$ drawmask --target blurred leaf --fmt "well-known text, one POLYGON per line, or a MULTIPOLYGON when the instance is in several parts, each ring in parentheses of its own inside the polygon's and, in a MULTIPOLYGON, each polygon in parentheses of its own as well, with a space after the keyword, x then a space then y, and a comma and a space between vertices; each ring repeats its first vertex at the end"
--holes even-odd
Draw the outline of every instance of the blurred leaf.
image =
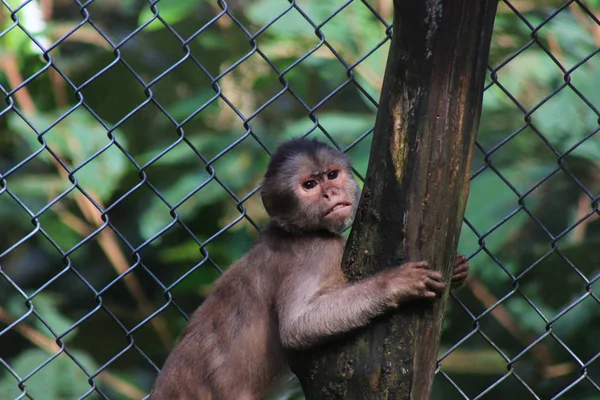
MULTIPOLYGON (((44 324, 40 321, 35 322, 39 329, 42 330, 42 326, 48 325, 53 331, 59 335, 63 334, 67 329, 71 327, 74 321, 66 317, 59 312, 58 307, 61 302, 59 300, 57 295, 49 293, 39 293, 33 300, 34 307, 35 309, 46 324, 44 324)), ((71 335, 78 330, 76 328, 69 333, 71 335)))
MULTIPOLYGON (((513 318, 514 318, 518 321, 518 325, 533 334, 540 335, 544 333, 546 328, 546 323, 536 310, 529 305, 523 298, 518 295, 514 295, 504 302, 505 307, 509 310, 513 318)), ((536 300, 535 305, 543 314, 547 318, 552 316, 553 314, 552 310, 544 305, 540 302, 536 300)))
MULTIPOLYGON (((292 8, 289 12, 285 14, 273 25, 269 29, 270 34, 279 39, 294 37, 309 34, 311 31, 311 25, 303 18, 298 18, 299 14, 292 8)), ((273 18, 279 15, 291 5, 275 0, 259 0, 248 4, 245 11, 246 17, 252 21, 256 25, 263 26, 271 22, 273 18)))
MULTIPOLYGON (((333 138, 340 141, 347 142, 372 128, 374 123, 374 116, 370 114, 357 114, 338 112, 324 112, 317 115, 318 121, 333 138)), ((282 133, 283 139, 289 139, 297 137, 313 129, 316 124, 307 117, 304 117, 288 124, 286 126, 282 133)), ((320 129, 316 128, 317 133, 320 129)))
POLYGON ((546 88, 554 82, 556 87, 562 77, 561 71, 547 54, 539 48, 535 47, 527 50, 514 59, 499 71, 500 75, 499 81, 507 92, 517 98, 524 98, 527 94, 531 95, 531 92, 535 92, 536 87, 546 88))
MULTIPOLYGON (((234 201, 223 187, 215 179, 204 173, 191 172, 182 176, 166 188, 160 190, 163 195, 172 205, 180 201, 208 180, 209 182, 177 208, 176 213, 184 220, 188 219, 201 208, 217 202, 222 199, 231 199, 227 204, 234 205, 234 201)), ((251 151, 239 153, 237 157, 225 157, 217 161, 213 166, 219 177, 227 186, 232 191, 248 185, 259 177, 258 170, 262 165, 257 161, 266 158, 264 154, 260 157, 255 157, 253 153, 251 151)), ((161 229, 169 224, 173 219, 163 201, 155 195, 149 200, 149 206, 144 213, 140 227, 140 233, 146 240, 161 229)))
MULTIPOLYGON (((592 322, 600 317, 600 308, 596 300, 588 296, 580 303, 558 319, 553 325, 553 332, 563 339, 589 326, 592 322)), ((550 315, 550 317, 554 317, 556 315, 550 315)), ((580 293, 583 294, 583 289, 580 293)))
MULTIPOLYGON (((145 241, 150 238, 173 221, 174 217, 170 215, 169 210, 163 200, 156 196, 152 196, 149 201, 149 205, 145 210, 141 219, 140 232, 145 241)), ((185 220, 191 216, 200 206, 211 204, 224 197, 227 193, 213 180, 205 186, 197 193, 185 201, 177 210, 179 217, 185 220)), ((175 202, 179 201, 189 194, 196 187, 202 184, 207 179, 200 177, 196 174, 188 174, 182 176, 169 187, 161 191, 165 197, 175 202)))
POLYGON ((179 262, 197 259, 199 257, 200 253, 199 247, 197 243, 193 241, 189 241, 187 242, 164 249, 161 250, 159 256, 160 261, 171 264, 179 262))
MULTIPOLYGON (((541 29, 539 36, 545 40, 548 40, 550 36, 557 41, 561 48, 561 52, 564 51, 569 58, 571 63, 577 62, 589 55, 596 47, 594 36, 583 26, 580 23, 571 12, 565 12, 558 18, 553 19, 550 25, 545 29, 541 29)), ((593 24, 591 17, 588 21, 593 24)))
MULTIPOLYGON (((534 123, 544 136, 561 152, 568 150, 587 134, 598 128, 597 116, 568 86, 555 95, 532 115, 534 123)), ((586 159, 597 164, 599 159, 600 149, 598 138, 594 137, 583 142, 573 151, 573 155, 586 159)))
MULTIPOLYGON (((262 1, 228 3, 228 14, 189 42, 189 49, 213 77, 243 57, 256 44, 280 73, 297 60, 299 64, 282 76, 301 103, 287 91, 256 116, 253 112, 283 88, 276 72, 256 54, 218 82, 224 95, 249 119, 253 132, 271 149, 282 140, 313 130, 310 136, 324 139, 323 129, 344 147, 373 127, 375 110, 368 96, 378 99, 390 41, 370 53, 386 37, 385 26, 374 17, 366 2, 262 1), (312 108, 350 77, 361 89, 352 83, 314 112, 323 128, 314 127, 302 102, 312 108), (235 16, 253 35, 286 10, 286 14, 248 44, 248 38, 230 17, 235 16), (321 34, 337 54, 321 43, 321 34)), ((79 26, 82 17, 68 7, 54 6, 51 25, 45 27, 38 1, 7 0, 10 8, 24 4, 17 14, 20 25, 6 31, 14 22, 7 7, 0 6, 1 51, 15 55, 23 80, 31 78, 16 94, 29 94, 35 103, 35 111, 21 109, 20 95, 0 120, 0 173, 7 172, 41 147, 35 134, 16 114, 17 108, 41 133, 64 113, 55 104, 75 105, 83 93, 87 105, 110 126, 122 121, 117 139, 143 165, 165 150, 170 122, 149 105, 122 120, 125 113, 148 99, 137 77, 152 83, 152 98, 181 122, 216 95, 210 87, 199 83, 211 77, 194 77, 195 66, 178 68, 159 81, 152 80, 182 57, 179 39, 154 16, 148 1, 94 2, 92 13, 95 25, 119 47, 120 56, 135 72, 135 76, 120 62, 113 65, 115 55, 94 27, 84 25, 51 51, 53 64, 69 78, 69 82, 49 76, 39 49, 19 26, 23 27, 45 46, 46 37, 57 40, 67 28, 79 26), (131 17, 141 25, 153 20, 144 30, 132 35, 131 17), (179 85, 190 79, 201 86, 179 85), (75 96, 71 83, 80 88, 75 96)), ((600 106, 600 53, 579 64, 598 48, 590 28, 596 24, 582 6, 597 14, 600 0, 590 0, 556 11, 564 4, 557 0, 535 0, 515 3, 519 16, 503 3, 495 22, 490 64, 496 71, 499 82, 529 111, 566 82, 575 87, 597 110, 600 106), (541 46, 553 53, 554 61, 541 46)), ((82 107, 43 135, 48 145, 73 169, 87 163, 74 174, 81 186, 106 200, 127 192, 140 181, 136 170, 115 145, 90 162, 87 160, 111 142, 101 124, 82 107)), ((32 231, 31 217, 10 195, 16 196, 34 213, 73 184, 57 173, 49 152, 45 151, 7 176, 8 191, 0 192, 0 253, 32 231)), ((46 271, 55 274, 62 257, 44 235, 65 246, 82 239, 58 218, 54 208, 38 216, 44 230, 16 247, 1 261, 7 274, 33 291, 51 275, 40 274, 39 259, 48 264, 46 271)), ((532 124, 562 153, 598 127, 597 114, 568 86, 530 115, 532 124)), ((523 210, 485 237, 483 244, 510 272, 520 272, 556 244, 523 210)), ((545 316, 552 317, 584 294, 585 282, 557 256, 540 263, 519 281, 519 289, 545 316)), ((491 156, 494 166, 523 193, 557 163, 555 158, 529 126, 491 156)), ((476 334, 442 362, 466 397, 481 393, 506 370, 506 362, 476 334)), ((173 206, 210 177, 201 158, 185 143, 180 143, 145 171, 150 181, 173 206)), ((205 158, 213 158, 246 131, 241 119, 220 109, 227 104, 220 98, 185 124, 185 136, 205 158)), ((236 201, 214 180, 175 210, 201 241, 237 216, 236 201)), ((473 180, 466 216, 483 235, 519 206, 517 196, 490 170, 473 180)), ((530 119, 495 83, 485 93, 478 141, 486 150, 498 145, 530 119)), ((147 239, 174 220, 161 199, 151 194, 144 202, 126 198, 110 214, 124 241, 138 242, 138 231, 147 239)), ((246 143, 212 164, 218 177, 237 195, 244 195, 258 182, 269 157, 249 136, 246 143)), ((594 356, 600 321, 597 303, 586 300, 553 324, 554 333, 585 362, 594 356)), ((565 176, 523 199, 528 210, 546 225, 574 221, 577 203, 565 176)), ((72 278, 61 278, 33 300, 36 309, 58 333, 87 312, 79 306, 77 291, 63 289, 72 278), (57 291, 65 298, 64 309, 59 310, 57 291)), ((177 228, 152 242, 152 254, 173 271, 166 276, 173 281, 202 260, 197 244, 177 228)), ((185 40, 219 11, 218 5, 188 0, 161 0, 155 3, 161 15, 185 40)), ((589 223, 579 244, 566 247, 569 237, 559 240, 559 249, 588 280, 598 276, 598 245, 591 237, 600 235, 600 221, 589 223)), ((255 239, 253 229, 243 222, 207 245, 211 258, 224 270, 245 252, 255 239)), ((84 346, 101 359, 112 346, 99 343, 96 330, 111 344, 125 340, 121 327, 96 329, 111 322, 109 315, 82 325, 72 345, 84 346)), ((208 291, 219 273, 207 262, 172 290, 185 309, 192 308, 208 291)), ((26 383, 31 398, 78 398, 90 388, 85 375, 70 376, 64 383, 52 375, 41 393, 34 374, 26 383), (69 393, 54 394, 61 382, 69 393)), ((512 288, 507 274, 483 251, 472 259, 471 269, 498 299, 512 288)), ((581 144, 566 161, 575 177, 596 182, 600 135, 581 144)), ((540 380, 531 374, 541 371, 527 354, 516 365, 519 374, 541 398, 551 398, 569 384, 572 375, 540 380)), ((67 254, 86 268, 85 275, 99 290, 113 279, 114 271, 96 267, 99 247, 92 241, 67 254)), ((531 332, 545 331, 545 324, 530 305, 516 294, 504 303, 518 325, 531 332)), ((155 372, 136 352, 128 352, 118 359, 118 371, 148 389, 155 372)), ((125 325, 135 326, 140 319, 121 287, 101 292, 125 325)), ((450 347, 471 330, 472 318, 455 304, 441 346, 450 347)), ((520 354, 524 347, 497 323, 480 326, 506 355, 520 354)), ((135 332, 136 344, 159 362, 167 355, 148 323, 135 332)), ((521 385, 510 377, 484 396, 490 400, 527 396, 521 385)), ((31 346, 25 340, 0 345, 1 360, 14 366, 31 346)), ((348 151, 356 170, 366 173, 371 136, 348 151)), ((582 382, 564 395, 571 399, 598 399, 594 388, 582 382)), ((478 237, 465 227, 460 236, 461 253, 479 250, 478 237)), ((0 399, 18 396, 15 379, 4 373, 0 382, 0 399)), ((486 308, 465 288, 459 295, 466 308, 477 316, 486 308)), ((20 297, 5 297, 10 313, 19 317, 28 311, 20 297)), ((69 372, 69 359, 63 355, 39 372, 69 372)), ((565 361, 562 346, 548 345, 549 357, 559 365, 565 361)), ((276 399, 303 398, 296 386, 277 393, 276 399)), ((157 294, 155 284, 141 275, 139 281, 148 295, 157 294)), ((43 355, 18 371, 22 377, 50 356, 43 355)), ((446 383, 448 389, 434 399, 451 400, 462 396, 446 383)), ((184 321, 175 311, 168 321, 177 335, 184 321)), ((15 87, 0 70, 0 85, 11 94, 15 87)), ((24 321, 51 336, 34 315, 24 321)), ((591 362, 586 370, 589 378, 597 377, 600 367, 591 362)), ((260 205, 255 196, 247 209, 252 215, 260 205)), ((474 169, 487 162, 477 153, 474 169)), ((595 196, 598 184, 583 182, 595 196)), ((70 196, 61 206, 75 209, 70 196)), ((378 11, 385 5, 369 2, 378 11)), ((591 289, 598 294, 599 281, 591 289)))
MULTIPOLYGON (((205 0, 159 0, 154 3, 158 10, 158 14, 169 24, 172 25, 176 24, 185 18, 194 13, 199 4, 205 0)), ((154 18, 155 12, 154 13, 149 5, 144 7, 138 17, 138 26, 142 25, 147 21, 154 18)), ((165 27, 163 23, 152 23, 145 27, 145 30, 152 31, 152 30, 161 29, 165 27)))
MULTIPOLYGON (((234 141, 240 137, 239 133, 235 132, 216 132, 209 130, 205 130, 200 133, 186 133, 186 139, 191 143, 194 148, 202 154, 215 154, 221 151, 234 141)), ((184 165, 188 162, 197 163, 202 162, 200 158, 187 143, 181 143, 169 150, 167 154, 160 158, 159 162, 160 166, 172 166, 174 167, 184 165)), ((154 157, 165 149, 161 147, 159 148, 154 148, 136 157, 141 164, 145 164, 154 158, 154 157)))
MULTIPOLYGON (((14 22, 10 12, 6 6, 0 7, 0 33, 2 31, 0 51, 0 57, 4 52, 8 52, 23 57, 34 55, 41 55, 43 51, 30 37, 32 37, 45 48, 49 47, 50 41, 46 34, 46 23, 43 18, 42 10, 38 1, 29 1, 21 10, 18 14, 18 22, 22 29, 11 29, 14 22), (23 30, 26 30, 26 34, 23 30)), ((20 8, 23 3, 21 0, 7 0, 3 2, 13 10, 20 8)))
MULTIPOLYGON (((54 336, 50 335, 45 325, 47 325, 58 335, 63 334, 74 322, 60 313, 57 308, 60 303, 56 294, 41 292, 32 301, 34 310, 39 314, 46 324, 42 323, 38 317, 30 317, 36 329, 43 333, 47 333, 46 336, 54 340, 54 336)), ((15 295, 8 300, 6 307, 7 310, 13 317, 18 318, 26 313, 29 309, 25 304, 24 300, 21 296, 15 295)), ((70 333, 77 332, 76 328, 70 333)))
MULTIPOLYGON (((495 111, 497 112, 504 109, 513 107, 515 105, 510 98, 496 85, 492 85, 491 87, 487 89, 484 93, 483 100, 483 109, 487 112, 495 111)), ((486 132, 481 132, 484 134, 486 132)))
MULTIPOLYGON (((47 142, 48 147, 56 151, 64 159, 70 161, 69 165, 73 168, 82 167, 75 173, 78 183, 86 190, 90 190, 97 194, 102 201, 107 201, 118 186, 121 178, 125 172, 128 161, 121 151, 113 145, 106 149, 100 154, 95 154, 110 143, 106 129, 86 110, 79 107, 63 120, 43 135, 43 139, 47 142)), ((20 135, 29 145, 31 149, 38 149, 40 145, 37 135, 26 125, 22 123, 20 117, 13 113, 8 116, 9 127, 20 135)), ((65 113, 65 110, 58 110, 51 113, 37 114, 29 119, 39 131, 44 131, 65 113)), ((128 147, 124 135, 119 135, 121 146, 128 147)), ((70 182, 63 177, 66 186, 70 182)), ((118 135, 116 131, 112 133, 118 135)))
MULTIPOLYGON (((53 400, 79 398, 91 389, 87 376, 66 354, 62 353, 36 373, 25 382, 27 393, 31 398, 53 400)), ((11 367, 22 377, 31 372, 49 359, 51 355, 39 349, 29 349, 24 351, 11 363, 11 367)), ((0 380, 0 391, 2 398, 11 399, 17 398, 22 392, 17 386, 17 382, 13 376, 5 372, 0 380)), ((97 367, 95 362, 86 353, 76 350, 70 350, 71 355, 91 373, 96 371, 97 367)))
MULTIPOLYGON (((584 294, 584 283, 579 274, 582 274, 591 280, 600 274, 600 254, 597 250, 600 246, 600 240, 588 240, 573 244, 568 244, 563 241, 559 242, 558 246, 561 256, 555 254, 545 259, 543 263, 531 272, 537 272, 541 267, 544 271, 535 275, 535 279, 527 285, 536 284, 536 293, 538 298, 543 299, 543 303, 556 312, 580 296, 584 294), (579 272, 574 271, 569 263, 573 265, 579 272), (567 263, 562 257, 569 261, 567 263)), ((547 252, 547 248, 532 249, 532 253, 527 255, 529 262, 533 262, 547 252)))
MULTIPOLYGON (((581 93, 596 109, 600 108, 600 69, 599 65, 600 61, 600 54, 596 55, 574 71, 572 75, 572 82, 574 85, 581 93)), ((589 113, 593 111, 586 104, 585 112, 589 113)), ((582 104, 580 100, 578 104, 582 104)))
MULTIPOLYGON (((210 90, 205 90, 191 97, 176 101, 169 109, 172 117, 181 122, 187 118, 212 99, 218 95, 214 91, 210 90)), ((210 103, 201 113, 209 114, 217 112, 219 108, 219 103, 215 100, 210 103)), ((222 45, 221 40, 218 44, 222 45)))
MULTIPOLYGON (((480 234, 484 234, 496 224, 501 221, 513 211, 519 207, 517 195, 490 169, 477 176, 471 184, 465 217, 480 234)), ((529 187, 553 170, 554 166, 550 164, 540 163, 535 160, 524 161, 502 168, 502 174, 510 182, 518 188, 529 187)), ((503 229, 518 230, 528 219, 527 215, 521 211, 514 215, 495 232, 485 238, 485 247, 494 254, 512 238, 503 229)), ((457 251, 462 254, 470 254, 479 248, 478 239, 467 226, 463 225, 457 251)), ((506 274, 499 268, 484 268, 492 262, 486 255, 474 258, 470 263, 473 272, 482 273, 493 271, 494 278, 506 279, 506 274)), ((533 210, 539 203, 540 199, 533 195, 529 195, 525 200, 527 207, 533 210)))
POLYGON ((175 295, 187 293, 192 293, 199 294, 204 297, 208 295, 213 284, 222 275, 208 263, 202 266, 201 266, 176 285, 170 292, 175 295))
POLYGON ((54 174, 37 173, 23 176, 21 176, 17 179, 10 180, 10 189, 33 197, 45 197, 52 193, 61 193, 67 190, 72 184, 67 180, 61 178, 54 174))
POLYGON ((19 318, 24 315, 29 311, 30 307, 26 306, 24 298, 19 295, 12 295, 6 302, 5 307, 9 314, 15 318, 19 318))
MULTIPOLYGON (((481 234, 519 207, 517 195, 490 169, 477 176, 471 184, 465 216, 469 221, 481 234)), ((524 161, 502 168, 502 176, 517 187, 529 187, 553 170, 555 165, 542 163, 534 161, 524 161)), ((534 196, 528 196, 525 201, 528 207, 535 207, 538 201, 534 196)), ((522 218, 516 215, 517 218, 522 218)))
MULTIPOLYGON (((300 8, 314 24, 318 24, 334 16, 318 29, 325 36, 327 41, 348 64, 353 64, 367 54, 386 38, 385 27, 372 13, 367 7, 349 5, 341 12, 336 14, 340 4, 329 2, 307 1, 295 6, 300 8)), ((314 48, 319 41, 311 24, 293 8, 280 17, 277 22, 269 27, 261 49, 273 59, 290 57, 291 60, 296 60, 314 48)), ((372 97, 377 99, 387 58, 387 43, 383 48, 363 59, 359 66, 354 70, 355 78, 372 97), (365 79, 368 73, 369 79, 365 79)), ((346 74, 341 64, 334 54, 322 47, 320 51, 314 53, 300 64, 318 74, 325 84, 337 87, 346 74)), ((247 10, 247 15, 257 26, 264 26, 285 11, 285 4, 274 0, 261 0, 252 3, 247 10)), ((366 105, 372 107, 371 102, 364 99, 366 105)), ((364 95, 359 91, 358 95, 362 100, 364 95)))

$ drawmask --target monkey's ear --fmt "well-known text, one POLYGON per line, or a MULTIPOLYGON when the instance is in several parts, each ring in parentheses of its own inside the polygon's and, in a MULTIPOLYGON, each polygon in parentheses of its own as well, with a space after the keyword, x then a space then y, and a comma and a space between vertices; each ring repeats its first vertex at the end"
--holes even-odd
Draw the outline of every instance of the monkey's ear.
POLYGON ((273 190, 267 179, 263 179, 262 184, 260 191, 260 196, 264 206, 268 213, 268 209, 270 204, 270 200, 273 196, 272 197, 273 190))
POLYGON ((299 206, 299 201, 294 192, 288 188, 279 184, 278 182, 269 179, 265 179, 260 193, 264 208, 269 216, 273 219, 289 223, 288 219, 293 218, 294 210, 297 210, 299 206))
POLYGON ((261 200, 266 211, 268 215, 272 217, 272 205, 270 199, 272 196, 269 195, 269 188, 266 186, 264 180, 260 191, 261 200))
POLYGON ((283 193, 280 193, 280 191, 274 183, 268 179, 265 179, 262 187, 260 193, 262 202, 265 209, 270 217, 275 217, 281 214, 284 208, 285 197, 283 193))

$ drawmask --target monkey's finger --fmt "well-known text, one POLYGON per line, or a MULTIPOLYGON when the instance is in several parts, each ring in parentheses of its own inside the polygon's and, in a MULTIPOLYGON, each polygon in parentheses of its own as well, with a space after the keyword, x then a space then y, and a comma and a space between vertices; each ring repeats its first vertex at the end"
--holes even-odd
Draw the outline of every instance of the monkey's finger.
POLYGON ((446 286, 445 283, 436 281, 434 280, 428 280, 426 283, 429 288, 434 290, 435 292, 439 293, 443 292, 446 286))
POLYGON ((416 262, 410 263, 412 267, 426 269, 430 268, 429 267, 429 263, 426 261, 419 261, 421 262, 416 262))
POLYGON ((462 263, 464 264, 460 264, 455 267, 453 273, 456 274, 461 273, 468 270, 468 264, 466 263, 462 263))
POLYGON ((458 255, 455 262, 456 265, 462 264, 466 262, 466 256, 462 255, 458 255))
POLYGON ((438 271, 428 271, 428 273, 427 274, 429 278, 436 281, 443 282, 444 280, 442 274, 438 271))
POLYGON ((423 296, 425 298, 429 300, 433 300, 439 297, 439 294, 433 291, 426 291, 423 296))
POLYGON ((467 271, 457 274, 454 274, 452 277, 452 282, 461 281, 465 280, 468 275, 467 271))

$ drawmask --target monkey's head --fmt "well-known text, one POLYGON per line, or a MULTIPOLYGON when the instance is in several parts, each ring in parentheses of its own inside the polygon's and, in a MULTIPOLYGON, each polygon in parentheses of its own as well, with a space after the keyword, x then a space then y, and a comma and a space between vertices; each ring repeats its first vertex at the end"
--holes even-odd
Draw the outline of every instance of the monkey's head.
POLYGON ((339 234, 351 225, 360 195, 359 188, 352 175, 350 161, 345 154, 319 141, 303 139, 296 139, 283 143, 273 154, 264 179, 261 195, 266 211, 277 225, 290 232, 303 232, 323 230, 339 234))

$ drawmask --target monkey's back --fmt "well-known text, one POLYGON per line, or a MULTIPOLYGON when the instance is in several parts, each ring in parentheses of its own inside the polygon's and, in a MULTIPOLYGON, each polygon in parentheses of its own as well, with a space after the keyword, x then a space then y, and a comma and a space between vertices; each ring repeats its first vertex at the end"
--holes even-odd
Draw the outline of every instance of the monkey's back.
POLYGON ((280 341, 277 323, 274 317, 274 293, 279 283, 276 258, 269 247, 260 240, 245 256, 233 264, 215 284, 212 292, 192 316, 177 345, 167 359, 155 384, 151 399, 183 399, 192 398, 217 400, 222 399, 254 399, 257 393, 263 393, 269 384, 286 366, 280 341), (273 271, 264 271, 265 267, 273 271))

